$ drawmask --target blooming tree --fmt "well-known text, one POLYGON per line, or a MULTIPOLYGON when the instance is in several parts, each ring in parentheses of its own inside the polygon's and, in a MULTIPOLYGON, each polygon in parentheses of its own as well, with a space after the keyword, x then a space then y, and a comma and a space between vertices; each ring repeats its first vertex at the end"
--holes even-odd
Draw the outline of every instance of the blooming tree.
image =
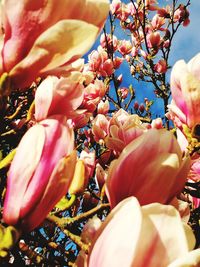
POLYGON ((171 47, 177 31, 190 23, 189 10, 190 0, 180 1, 176 0, 164 1, 160 4, 155 0, 112 0, 77 0, 25 1, 3 0, 1 6, 0 109, 0 188, 1 198, 0 259, 2 266, 24 266, 133 267, 163 267, 200 266, 199 210, 200 200, 200 135, 199 131, 200 119, 200 53, 186 63, 181 59, 172 68, 170 79, 168 73, 171 47), (135 84, 145 96, 147 88, 152 91, 152 99, 145 97, 141 103, 135 84), (162 105, 160 114, 153 115, 155 96, 162 105), (89 51, 99 35, 95 48, 89 51))

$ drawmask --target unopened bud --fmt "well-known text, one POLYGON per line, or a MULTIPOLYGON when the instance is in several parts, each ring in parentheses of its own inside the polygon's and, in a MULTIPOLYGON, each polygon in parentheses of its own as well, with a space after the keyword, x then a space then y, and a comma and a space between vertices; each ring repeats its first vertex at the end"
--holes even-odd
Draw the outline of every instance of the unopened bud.
POLYGON ((137 111, 139 107, 139 103, 137 101, 133 104, 135 105, 133 106, 136 111, 137 111))
POLYGON ((163 127, 162 119, 161 118, 157 118, 153 120, 151 124, 152 128, 158 129, 162 129, 163 127))
POLYGON ((142 114, 145 110, 145 108, 144 104, 140 104, 139 106, 139 110, 142 114))
POLYGON ((92 197, 90 193, 89 192, 85 192, 83 196, 82 209, 85 212, 95 207, 96 205, 97 207, 98 202, 99 202, 97 198, 92 197))

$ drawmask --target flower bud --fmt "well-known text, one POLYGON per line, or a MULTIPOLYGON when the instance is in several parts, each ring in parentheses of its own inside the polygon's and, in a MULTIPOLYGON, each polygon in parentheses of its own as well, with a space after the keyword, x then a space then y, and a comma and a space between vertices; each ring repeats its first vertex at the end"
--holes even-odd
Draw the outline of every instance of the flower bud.
POLYGON ((134 267, 139 267, 143 266, 148 267, 167 267, 199 266, 200 262, 200 249, 193 250, 195 243, 195 238, 191 228, 183 223, 177 210, 172 205, 163 205, 159 203, 153 203, 145 206, 141 206, 136 198, 130 197, 119 203, 115 209, 113 209, 97 231, 95 238, 92 243, 88 258, 88 267, 134 267))
POLYGON ((188 158, 182 161, 182 152, 175 138, 172 133, 165 130, 150 129, 128 144, 124 149, 117 160, 113 161, 109 169, 108 176, 106 183, 108 197, 112 207, 125 198, 131 196, 136 196, 142 206, 153 202, 159 202, 165 204, 167 203, 180 192, 183 188, 188 174, 190 162, 188 158))
POLYGON ((4 203, 3 219, 5 223, 12 225, 18 225, 25 231, 30 231, 39 225, 45 218, 48 213, 52 210, 55 205, 67 192, 73 176, 75 167, 76 157, 73 151, 74 145, 74 137, 72 129, 68 126, 64 117, 62 116, 54 116, 40 122, 29 129, 22 138, 17 148, 17 151, 9 169, 8 175, 6 195, 4 203))

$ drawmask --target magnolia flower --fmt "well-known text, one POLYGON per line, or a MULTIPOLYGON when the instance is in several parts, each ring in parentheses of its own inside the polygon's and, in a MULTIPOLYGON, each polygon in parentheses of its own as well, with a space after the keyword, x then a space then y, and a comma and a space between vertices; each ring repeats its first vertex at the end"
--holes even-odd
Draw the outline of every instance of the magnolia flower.
POLYGON ((45 119, 49 116, 57 114, 61 114, 65 115, 69 118, 71 116, 75 115, 75 111, 81 104, 83 100, 84 94, 83 85, 81 81, 81 73, 77 72, 72 72, 70 76, 66 78, 58 78, 54 76, 49 76, 41 83, 37 89, 35 96, 35 119, 38 121, 45 119))
POLYGON ((1 37, 4 38, 1 49, 2 61, 0 68, 0 74, 8 71, 11 81, 12 87, 16 88, 29 86, 38 76, 44 76, 50 71, 67 64, 79 58, 90 49, 94 42, 104 23, 109 10, 109 4, 108 0, 76 0, 72 1, 68 0, 53 0, 49 1, 39 0, 23 0, 19 1, 11 0, 5 0, 2 5, 2 22, 5 35, 1 37))
POLYGON ((83 109, 87 109, 88 111, 92 112, 96 109, 98 104, 105 95, 107 90, 107 88, 104 83, 103 81, 97 79, 96 78, 94 82, 89 84, 84 90, 84 97, 83 102, 81 106, 83 109))
POLYGON ((157 0, 146 0, 145 3, 146 8, 149 10, 154 11, 158 9, 157 5, 157 3, 158 5, 157 0))
POLYGON ((127 98, 129 93, 129 89, 125 87, 121 87, 123 88, 119 88, 117 91, 118 95, 122 98, 120 99, 126 99, 127 98))
POLYGON ((90 70, 104 77, 109 76, 113 73, 114 69, 114 68, 112 60, 108 57, 108 53, 100 46, 96 49, 98 50, 93 50, 89 55, 88 57, 89 61, 89 70, 90 70))
POLYGON ((155 203, 140 207, 140 206, 136 198, 130 197, 120 203, 113 209, 97 232, 95 239, 92 243, 92 247, 88 257, 88 267, 119 267, 123 266, 130 267, 136 266, 155 267, 164 267, 199 266, 200 262, 200 249, 191 251, 195 244, 194 236, 191 228, 185 224, 182 223, 179 213, 173 206, 155 203), (195 265, 188 265, 185 263, 192 263, 195 265))
POLYGON ((182 153, 177 141, 171 132, 164 130, 150 129, 131 142, 125 147, 117 160, 113 161, 109 169, 108 177, 106 182, 107 190, 107 194, 112 207, 113 207, 122 200, 130 196, 136 196, 142 206, 153 202, 168 203, 183 189, 189 169, 189 159, 182 160, 182 153))
POLYGON ((109 123, 109 134, 106 138, 106 146, 111 149, 116 153, 120 153, 124 148, 127 145, 133 140, 147 130, 140 120, 138 115, 131 115, 122 109, 121 109, 115 113, 111 119, 109 123))
POLYGON ((110 10, 113 15, 120 15, 121 13, 121 7, 122 5, 121 0, 112 0, 110 7, 110 10))
POLYGON ((118 46, 118 51, 124 56, 130 53, 132 49, 132 45, 130 41, 128 40, 123 39, 125 40, 120 40, 118 46))
POLYGON ((83 127, 86 126, 92 115, 91 113, 87 112, 85 114, 85 112, 81 114, 77 114, 77 116, 75 116, 72 120, 72 122, 74 129, 78 129, 83 127))
MULTIPOLYGON (((113 67, 116 69, 118 69, 122 63, 124 59, 124 58, 119 57, 115 57, 113 60, 113 67)), ((117 79, 117 82, 120 83, 120 81, 121 80, 117 79)))
POLYGON ((117 49, 118 41, 117 37, 114 35, 111 36, 111 34, 102 34, 100 37, 100 43, 103 48, 107 48, 107 49, 112 51, 112 49, 115 51, 117 49))
POLYGON ((200 123, 200 104, 199 106, 200 98, 200 52, 186 64, 184 60, 179 60, 174 66, 172 70, 171 77, 171 86, 172 98, 173 100, 171 105, 169 105, 169 110, 172 117, 177 122, 176 116, 182 123, 189 125, 187 126, 192 129, 195 125, 200 123))
POLYGON ((92 132, 94 136, 95 141, 98 142, 101 140, 104 140, 108 133, 109 120, 108 120, 106 116, 102 114, 98 114, 95 118, 92 123, 92 132))
POLYGON ((151 48, 158 49, 158 48, 160 45, 162 40, 161 39, 160 32, 156 31, 158 32, 154 32, 148 33, 147 38, 147 43, 149 48, 151 48))
POLYGON ((74 146, 74 140, 73 131, 71 127, 67 125, 63 116, 55 116, 42 121, 30 128, 22 138, 8 173, 7 187, 3 213, 4 222, 11 225, 20 225, 24 231, 29 231, 37 227, 60 199, 67 191, 73 176, 76 159, 76 155, 72 153, 74 146))
POLYGON ((106 115, 108 113, 110 105, 109 106, 109 101, 107 100, 103 101, 101 100, 98 105, 97 108, 97 113, 100 114, 106 115))
POLYGON ((165 18, 161 17, 157 14, 155 15, 154 15, 151 21, 150 28, 151 26, 152 30, 163 30, 162 26, 164 25, 166 21, 165 22, 165 18))
POLYGON ((178 21, 183 23, 183 26, 187 26, 191 23, 190 22, 189 16, 190 14, 188 10, 185 6, 186 5, 180 4, 178 8, 174 13, 174 22, 177 22, 178 21))
POLYGON ((167 63, 165 59, 161 59, 155 64, 154 69, 157 73, 166 73, 167 69, 167 63))

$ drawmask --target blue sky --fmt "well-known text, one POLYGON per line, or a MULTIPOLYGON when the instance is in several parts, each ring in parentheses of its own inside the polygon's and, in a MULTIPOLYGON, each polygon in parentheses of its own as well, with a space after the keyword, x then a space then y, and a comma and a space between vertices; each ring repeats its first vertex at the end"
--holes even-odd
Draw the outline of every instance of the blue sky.
MULTIPOLYGON (((186 27, 180 27, 178 31, 175 36, 173 43, 169 60, 169 63, 172 67, 177 60, 183 59, 187 62, 198 53, 200 52, 200 36, 199 32, 200 28, 200 0, 191 0, 191 5, 189 6, 190 18, 190 24, 186 27)), ((141 84, 136 86, 137 99, 142 102, 144 97, 148 96, 147 97, 154 100, 154 105, 152 109, 153 113, 153 116, 159 115, 162 116, 163 114, 162 101, 156 98, 152 95, 152 91, 150 88, 145 90, 144 86, 145 87, 150 86, 141 84)), ((168 1, 169 5, 173 0, 163 0, 161 1, 157 1, 164 4, 165 6, 168 1)), ((180 3, 184 3, 184 1, 179 1, 180 3)), ((169 74, 170 77, 170 71, 169 74)), ((134 85, 134 80, 133 83, 134 85)))
POLYGON ((199 52, 200 52, 200 36, 199 32, 200 28, 200 1, 198 0, 191 0, 191 4, 189 8, 191 21, 188 27, 182 27, 176 35, 175 40, 172 47, 172 51, 170 59, 170 63, 174 64, 178 59, 183 59, 187 61, 188 61, 199 52))

